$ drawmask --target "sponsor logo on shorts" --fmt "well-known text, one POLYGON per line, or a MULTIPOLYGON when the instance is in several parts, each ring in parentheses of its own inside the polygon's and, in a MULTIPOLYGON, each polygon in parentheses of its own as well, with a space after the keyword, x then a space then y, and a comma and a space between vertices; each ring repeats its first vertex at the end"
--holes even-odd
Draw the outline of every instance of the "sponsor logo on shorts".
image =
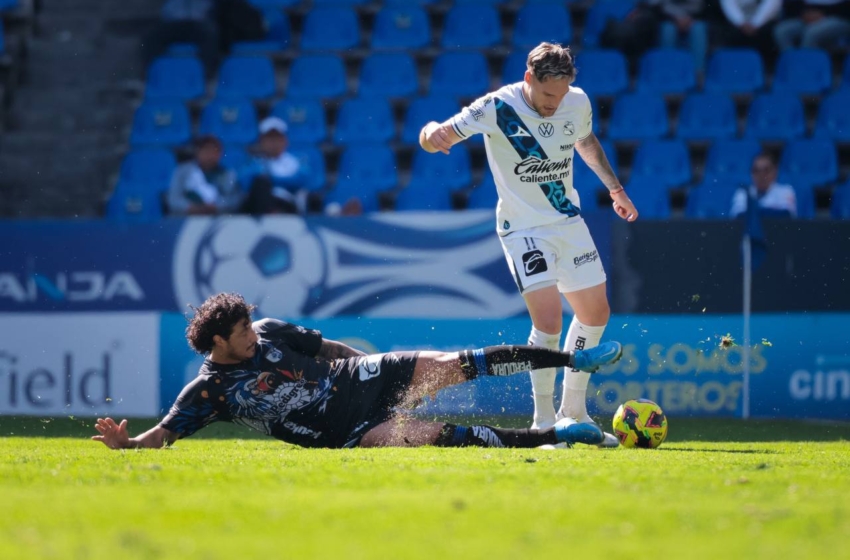
POLYGON ((598 253, 595 249, 594 251, 585 253, 573 259, 574 264, 576 268, 588 263, 596 261, 599 257, 598 258, 598 253))
POLYGON ((524 267, 525 275, 529 276, 541 273, 548 270, 548 266, 541 250, 532 250, 522 255, 522 260, 524 267))
POLYGON ((312 439, 317 439, 321 436, 321 432, 313 430, 304 426, 295 423, 288 420, 283 423, 284 427, 290 431, 295 434, 308 436, 314 438, 312 439))
POLYGON ((374 356, 369 356, 361 360, 359 364, 359 377, 360 381, 366 381, 380 375, 380 365, 382 356, 378 355, 374 356))

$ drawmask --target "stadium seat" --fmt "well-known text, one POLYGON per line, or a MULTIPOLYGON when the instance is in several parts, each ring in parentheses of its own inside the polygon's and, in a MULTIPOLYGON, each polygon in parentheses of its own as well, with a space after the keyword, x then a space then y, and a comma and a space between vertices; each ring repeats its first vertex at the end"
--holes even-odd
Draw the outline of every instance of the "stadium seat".
POLYGON ((410 183, 399 194, 396 200, 396 210, 452 210, 452 192, 468 188, 472 182, 470 157, 467 147, 462 143, 453 147, 448 154, 431 154, 419 149, 414 153, 410 183))
POLYGON ((686 140, 723 140, 736 136, 737 130, 737 120, 734 102, 728 95, 721 93, 691 93, 684 100, 680 108, 676 137, 686 140))
POLYGON ((264 25, 267 30, 266 35, 261 41, 239 41, 234 43, 231 48, 231 54, 238 55, 245 55, 270 54, 288 49, 292 46, 292 33, 288 15, 278 9, 267 9, 263 11, 264 25))
POLYGON ((758 141, 750 139, 715 141, 711 146, 707 154, 705 168, 705 175, 713 177, 719 182, 729 182, 738 185, 750 184, 751 180, 750 172, 754 158, 762 151, 761 145, 758 141))
POLYGON ((5 37, 4 24, 1 18, 0 20, 0 55, 4 55, 5 53, 5 37))
POLYGON ((372 0, 313 0, 313 5, 316 6, 328 5, 339 6, 361 6, 367 4, 372 0))
POLYGON ((814 137, 828 138, 839 143, 850 143, 850 87, 844 87, 822 99, 819 109, 814 132, 814 137))
POLYGON ((669 219, 671 214, 671 209, 669 193, 666 188, 659 188, 657 181, 650 177, 642 177, 640 178, 632 178, 625 187, 628 193, 629 197, 635 205, 639 213, 641 220, 662 220, 669 219))
POLYGON ((512 51, 504 61, 501 76, 501 84, 504 85, 522 81, 527 68, 526 63, 528 54, 521 51, 512 51))
POLYGON ((382 8, 377 14, 372 32, 371 41, 372 48, 376 50, 396 49, 396 50, 424 48, 431 43, 431 33, 430 24, 427 14, 421 7, 405 3, 382 8))
POLYGON ((639 61, 639 68, 636 83, 638 91, 665 94, 682 94, 694 88, 696 84, 696 70, 693 55, 688 50, 667 48, 656 48, 648 51, 642 55, 639 61))
POLYGON ((167 98, 183 100, 195 99, 205 94, 205 84, 203 68, 199 60, 191 57, 160 57, 155 60, 148 69, 147 80, 145 91, 146 99, 160 99, 167 98))
POLYGON ((687 145, 681 140, 675 140, 650 140, 643 143, 636 150, 631 170, 631 177, 635 179, 649 179, 667 187, 679 187, 691 181, 691 164, 687 145))
POLYGON ((316 99, 284 99, 275 104, 272 110, 272 115, 279 117, 287 123, 289 140, 294 144, 313 144, 320 143, 327 139, 328 133, 324 107, 316 99))
POLYGON ((290 70, 287 88, 287 98, 326 98, 344 95, 347 91, 346 74, 342 59, 336 55, 306 55, 298 58, 294 61, 290 70))
POLYGON ((845 56, 843 67, 842 75, 842 79, 841 83, 844 88, 850 88, 850 56, 845 56))
POLYGON ((435 4, 442 0, 384 0, 383 5, 388 6, 403 6, 416 5, 423 6, 435 4))
POLYGON ((364 212, 373 212, 379 209, 378 193, 395 188, 398 182, 396 161, 394 152, 386 145, 370 145, 363 144, 349 147, 343 151, 338 172, 338 178, 335 188, 327 194, 326 201, 343 204, 353 196, 361 200, 364 212))
POLYGON ((232 144, 224 146, 221 163, 225 167, 234 171, 239 175, 239 172, 246 167, 250 160, 250 157, 246 150, 244 145, 237 145, 232 144))
POLYGON ((216 91, 216 97, 221 98, 227 97, 257 99, 269 98, 275 94, 277 88, 273 64, 270 59, 262 56, 230 56, 224 62, 219 72, 218 87, 216 91))
POLYGON ((786 141, 801 137, 805 131, 805 121, 802 103, 795 95, 785 92, 774 92, 756 95, 750 106, 744 135, 748 138, 753 138, 761 140, 786 141))
POLYGON ((300 45, 301 51, 336 51, 350 49, 359 45, 360 41, 360 32, 357 15, 351 8, 343 6, 323 6, 312 8, 307 14, 304 22, 300 45))
POLYGON ((498 201, 498 195, 494 179, 488 165, 486 165, 482 179, 469 193, 467 204, 467 209, 486 209, 495 211, 498 201))
POLYGON ((699 219, 722 219, 729 218, 734 193, 740 188, 740 184, 736 182, 722 181, 706 176, 700 184, 689 191, 685 210, 685 214, 688 218, 699 219))
POLYGON ((211 134, 217 137, 225 144, 249 144, 255 141, 258 133, 256 112, 252 103, 247 99, 226 98, 215 100, 206 106, 202 113, 199 129, 200 134, 211 134))
POLYGON ((501 25, 497 11, 493 7, 481 4, 475 5, 456 5, 449 10, 446 17, 441 38, 441 46, 445 49, 482 49, 494 46, 501 43, 502 36, 501 25))
POLYGON ((430 93, 436 95, 442 95, 478 97, 486 93, 489 89, 489 72, 486 59, 480 52, 447 52, 439 55, 434 62, 431 80, 430 93))
POLYGON ((20 4, 20 0, 0 0, 0 12, 10 11, 16 9, 20 4))
POLYGON ((293 7, 301 3, 303 0, 248 0, 249 3, 261 9, 276 9, 293 7))
POLYGON ((455 98, 447 96, 429 96, 414 98, 410 103, 405 114, 401 138, 402 142, 408 144, 418 144, 419 133, 424 125, 430 121, 443 122, 454 115, 461 109, 455 98))
POLYGON ((290 152, 298 159, 301 164, 302 168, 308 171, 307 175, 308 179, 304 186, 311 191, 317 191, 323 189, 326 183, 326 164, 324 155, 321 149, 315 146, 301 145, 295 145, 290 148, 290 152))
POLYGON ((590 49, 599 47, 599 43, 600 37, 607 24, 609 19, 620 20, 624 19, 628 13, 632 11, 637 3, 637 0, 598 0, 591 5, 586 15, 582 37, 582 45, 584 49, 590 49))
POLYGON ((836 181, 839 173, 837 152, 834 143, 828 139, 800 139, 789 142, 784 146, 779 166, 779 182, 787 182, 794 186, 804 183, 817 186, 836 181))
POLYGON ((119 182, 129 185, 146 187, 154 190, 161 191, 167 189, 176 165, 175 157, 169 149, 137 149, 129 152, 122 161, 119 173, 119 182))
POLYGON ((415 62, 409 54, 384 52, 371 54, 363 61, 360 71, 358 83, 358 94, 363 97, 373 96, 378 97, 408 97, 416 94, 419 88, 417 69, 415 62))
POLYGON ((562 2, 557 4, 553 3, 526 3, 516 15, 511 42, 514 48, 521 49, 527 51, 536 46, 542 41, 552 42, 567 45, 572 42, 573 34, 570 14, 562 2))
POLYGON ((838 187, 833 191, 830 210, 831 210, 831 218, 836 219, 846 220, 850 219, 850 182, 838 187))
POLYGON ((772 83, 773 91, 786 91, 791 93, 820 95, 832 87, 832 66, 829 56, 825 51, 817 49, 790 49, 782 52, 778 60, 772 83))
MULTIPOLYGON (((584 200, 597 190, 605 186, 598 177, 588 166, 576 151, 573 160, 574 187, 579 190, 584 200)), ((609 140, 599 140, 611 166, 615 173, 617 173, 618 167, 618 159, 616 150, 614 144, 609 140)))
POLYGON ((620 96, 614 101, 611 117, 609 121, 608 137, 613 140, 642 140, 660 138, 668 133, 669 125, 666 106, 664 100, 659 94, 641 92, 639 93, 627 93, 620 96))
POLYGON ((151 189, 149 185, 131 184, 118 181, 116 186, 106 205, 106 217, 111 220, 122 223, 146 223, 158 221, 162 218, 162 190, 151 189))
POLYGON ((704 88, 708 92, 720 92, 730 94, 751 94, 756 92, 764 86, 764 65, 760 54, 755 49, 718 49, 709 58, 704 88))
POLYGON ((799 182, 792 185, 796 194, 797 210, 797 218, 802 219, 812 219, 815 215, 815 185, 807 182, 799 182))
POLYGON ((191 138, 191 125, 189 113, 182 102, 174 100, 147 100, 135 111, 130 138, 130 143, 134 146, 174 146, 185 143, 191 138))
POLYGON ((341 106, 337 117, 334 141, 341 145, 352 145, 360 143, 382 143, 392 140, 395 136, 395 122, 390 105, 384 98, 355 98, 344 101, 341 106))
MULTIPOLYGON (((617 95, 627 90, 629 86, 629 79, 627 63, 624 55, 616 50, 601 50, 583 52, 575 58, 578 71, 575 85, 581 88, 590 95, 594 96, 603 95, 617 95)), ((524 72, 526 55, 522 54, 521 67, 524 72)))

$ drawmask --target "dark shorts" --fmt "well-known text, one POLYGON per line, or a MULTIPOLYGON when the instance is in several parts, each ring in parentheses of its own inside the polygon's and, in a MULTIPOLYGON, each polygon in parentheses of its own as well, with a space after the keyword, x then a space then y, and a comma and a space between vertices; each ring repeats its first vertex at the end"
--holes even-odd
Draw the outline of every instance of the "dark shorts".
POLYGON ((336 385, 337 395, 329 401, 327 414, 333 419, 335 436, 334 447, 356 447, 363 435, 374 427, 392 418, 395 414, 395 410, 403 401, 410 387, 419 352, 393 352, 346 360, 345 370, 338 376, 336 385))

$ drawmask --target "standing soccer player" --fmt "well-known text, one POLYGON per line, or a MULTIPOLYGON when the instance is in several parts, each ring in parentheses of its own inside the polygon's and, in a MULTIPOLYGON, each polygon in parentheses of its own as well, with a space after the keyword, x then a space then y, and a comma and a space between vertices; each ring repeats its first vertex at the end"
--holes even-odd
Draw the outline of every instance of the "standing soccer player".
MULTIPOLYGON (((444 123, 428 122, 420 133, 420 146, 429 153, 448 153, 452 146, 476 133, 484 134, 485 148, 499 196, 497 208, 497 230, 510 269, 529 310, 533 325, 528 344, 559 349, 563 314, 561 294, 565 296, 575 313, 567 333, 564 350, 588 349, 598 344, 611 314, 606 293, 606 276, 594 243, 581 216, 581 203, 572 181, 574 148, 601 180, 611 195, 615 212, 626 221, 634 221, 639 214, 612 169, 599 142, 592 131, 592 110, 588 96, 580 88, 570 87, 577 73, 569 48, 543 42, 529 53, 524 79, 480 98, 444 123)), ((567 417, 592 423, 585 404, 589 374, 573 369, 565 372, 562 403, 556 415, 553 402, 556 369, 550 368, 531 371, 535 413, 532 428, 546 428, 567 417)), ((601 446, 616 447, 619 441, 607 433, 601 446)))

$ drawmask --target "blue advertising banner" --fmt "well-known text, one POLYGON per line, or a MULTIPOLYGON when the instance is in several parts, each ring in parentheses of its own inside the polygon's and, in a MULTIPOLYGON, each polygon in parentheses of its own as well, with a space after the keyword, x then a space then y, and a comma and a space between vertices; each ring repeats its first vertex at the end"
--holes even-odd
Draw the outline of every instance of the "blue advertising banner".
MULTIPOLYGON (((735 417, 741 416, 743 355, 740 343, 742 322, 739 316, 666 316, 638 315, 613 317, 604 337, 621 341, 625 348, 624 358, 617 364, 593 376, 588 390, 590 414, 607 417, 625 400, 642 397, 657 401, 670 416, 702 416, 735 417)), ((811 418, 850 420, 850 346, 845 338, 850 314, 767 314, 752 317, 751 382, 751 410, 754 417, 811 418)), ((340 340, 368 352, 421 349, 455 350, 497 344, 523 344, 527 338, 531 323, 526 319, 486 320, 410 320, 371 318, 300 320, 306 326, 320 329, 327 338, 340 340)), ((532 409, 530 381, 525 373, 506 378, 487 378, 439 392, 435 400, 426 402, 419 410, 424 415, 458 414, 527 415, 530 420, 532 409)), ((195 376, 202 359, 190 353, 183 338, 185 320, 182 316, 165 314, 161 326, 162 340, 161 354, 163 407, 167 407, 187 381, 195 376)))

